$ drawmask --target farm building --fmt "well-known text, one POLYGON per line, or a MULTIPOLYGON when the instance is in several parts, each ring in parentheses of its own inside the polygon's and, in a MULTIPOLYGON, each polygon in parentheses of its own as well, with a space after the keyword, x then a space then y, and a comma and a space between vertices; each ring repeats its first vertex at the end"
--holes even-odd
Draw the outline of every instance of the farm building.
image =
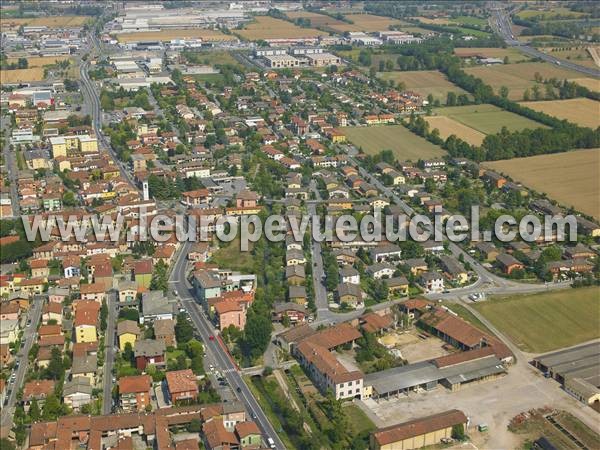
POLYGON ((377 399, 390 397, 408 393, 412 391, 433 390, 440 384, 452 391, 457 391, 465 384, 490 380, 506 374, 506 369, 490 347, 486 348, 479 349, 397 367, 366 375, 364 384, 372 387, 372 397, 377 399))
POLYGON ((452 427, 460 425, 465 426, 468 420, 466 416, 462 411, 456 410, 449 410, 441 413, 380 429, 372 433, 370 437, 370 450, 395 450, 416 449, 441 443, 443 438, 452 438, 452 427))
POLYGON ((533 365, 545 373, 546 375, 555 379, 561 384, 566 391, 582 402, 589 405, 600 405, 600 342, 593 343, 551 353, 539 356, 532 361, 533 365))

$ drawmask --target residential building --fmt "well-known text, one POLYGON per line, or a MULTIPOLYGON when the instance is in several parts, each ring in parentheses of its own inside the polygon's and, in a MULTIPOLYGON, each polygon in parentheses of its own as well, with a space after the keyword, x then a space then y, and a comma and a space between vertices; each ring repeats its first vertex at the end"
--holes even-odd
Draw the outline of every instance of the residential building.
POLYGON ((119 400, 121 408, 124 412, 128 412, 145 411, 146 407, 151 404, 151 394, 152 378, 147 374, 142 375, 121 377, 118 382, 119 400))
POLYGON ((64 404, 70 407, 73 411, 78 412, 82 406, 90 403, 92 399, 92 386, 89 379, 85 377, 75 377, 73 380, 65 381, 63 389, 63 400, 64 404))
POLYGON ((127 344, 129 343, 133 349, 136 341, 139 337, 141 333, 137 322, 130 320, 124 320, 117 323, 117 334, 119 345, 119 350, 124 351, 127 344))
POLYGON ((161 319, 173 319, 173 305, 170 304, 167 298, 162 291, 151 291, 142 293, 140 323, 150 322, 161 319))
POLYGON ((184 369, 186 370, 171 371, 166 373, 166 379, 167 389, 171 403, 175 404, 181 402, 194 400, 199 395, 199 390, 196 377, 190 369, 184 369))
POLYGON ((136 368, 143 371, 149 363, 160 367, 165 365, 165 357, 166 347, 164 341, 145 339, 143 340, 136 340, 134 347, 134 355, 136 363, 136 368))
POLYGON ((163 341, 167 347, 176 346, 175 333, 175 323, 173 319, 156 319, 153 324, 155 339, 163 341))

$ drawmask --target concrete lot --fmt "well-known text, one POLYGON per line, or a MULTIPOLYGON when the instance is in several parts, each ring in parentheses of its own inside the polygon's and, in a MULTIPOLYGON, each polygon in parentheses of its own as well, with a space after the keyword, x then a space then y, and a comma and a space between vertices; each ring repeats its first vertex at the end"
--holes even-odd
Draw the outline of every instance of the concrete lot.
POLYGON ((463 387, 460 391, 453 393, 439 386, 435 391, 416 393, 378 402, 371 399, 358 403, 378 426, 386 426, 437 413, 441 411, 456 408, 462 410, 471 420, 471 433, 478 424, 485 423, 489 426, 489 432, 485 435, 474 436, 476 445, 480 448, 500 449, 517 448, 521 439, 507 430, 507 426, 511 418, 521 412, 545 406, 566 410, 581 420, 597 432, 600 428, 596 412, 579 402, 562 390, 556 381, 545 378, 531 367, 519 365, 509 369, 508 375, 496 380, 463 387))
POLYGON ((413 343, 400 347, 402 357, 412 364, 418 362, 432 359, 449 354, 449 352, 442 347, 446 344, 443 341, 437 338, 433 337, 423 340, 417 337, 417 340, 413 343))

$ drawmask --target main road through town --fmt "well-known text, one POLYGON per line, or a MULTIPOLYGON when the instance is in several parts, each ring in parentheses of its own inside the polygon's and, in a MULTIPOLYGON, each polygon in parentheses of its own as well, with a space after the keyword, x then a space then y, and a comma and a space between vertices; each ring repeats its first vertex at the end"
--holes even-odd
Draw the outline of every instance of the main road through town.
POLYGON ((511 23, 510 14, 500 3, 496 3, 492 9, 492 15, 489 20, 489 22, 493 29, 503 38, 507 45, 517 48, 522 52, 532 57, 537 58, 586 75, 594 77, 600 77, 600 71, 596 68, 586 67, 579 65, 567 60, 557 58, 553 56, 540 51, 533 47, 525 44, 516 39, 513 32, 511 23))
POLYGON ((181 301, 182 306, 186 310, 203 342, 207 353, 215 363, 216 367, 223 375, 229 384, 236 392, 237 397, 244 405, 247 411, 260 428, 264 436, 273 439, 276 449, 284 449, 285 447, 258 402, 242 377, 239 369, 223 346, 220 340, 216 338, 215 329, 205 316, 194 299, 191 287, 187 280, 187 257, 192 245, 191 241, 182 243, 169 278, 170 287, 174 288, 181 301))

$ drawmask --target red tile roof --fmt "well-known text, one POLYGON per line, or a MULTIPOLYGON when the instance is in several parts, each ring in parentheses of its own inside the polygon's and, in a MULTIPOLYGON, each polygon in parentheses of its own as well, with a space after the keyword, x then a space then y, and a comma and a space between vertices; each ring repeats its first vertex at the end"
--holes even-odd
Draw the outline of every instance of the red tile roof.
POLYGON ((198 391, 198 387, 196 377, 190 369, 184 369, 186 370, 171 371, 166 373, 166 378, 169 391, 172 394, 181 392, 198 391))
POLYGON ((137 376, 126 376, 119 379, 119 393, 122 394, 138 393, 145 392, 149 392, 152 380, 149 375, 141 375, 137 376))

